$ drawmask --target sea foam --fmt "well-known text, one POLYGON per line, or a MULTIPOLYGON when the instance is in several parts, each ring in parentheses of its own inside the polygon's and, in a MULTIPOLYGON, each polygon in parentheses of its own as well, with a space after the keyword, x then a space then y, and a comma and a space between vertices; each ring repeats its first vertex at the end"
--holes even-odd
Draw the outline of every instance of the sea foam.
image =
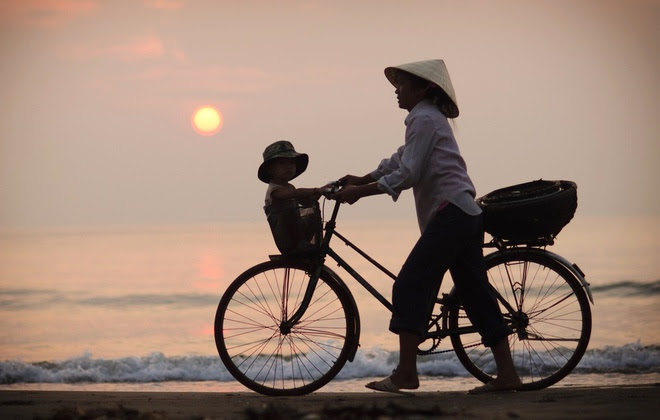
MULTIPOLYGON (((112 359, 94 358, 90 353, 60 361, 26 362, 17 360, 0 362, 0 384, 40 383, 136 383, 213 381, 225 382, 234 380, 217 356, 167 356, 162 353, 155 352, 148 355, 112 359)), ((638 342, 620 346, 609 346, 597 349, 588 350, 575 370, 574 373, 614 373, 635 374, 660 373, 660 346, 644 346, 638 342)), ((337 377, 338 380, 388 376, 396 366, 398 361, 398 353, 376 347, 359 350, 354 361, 346 364, 337 377)), ((433 377, 470 377, 452 352, 419 358, 418 366, 420 374, 433 377)))

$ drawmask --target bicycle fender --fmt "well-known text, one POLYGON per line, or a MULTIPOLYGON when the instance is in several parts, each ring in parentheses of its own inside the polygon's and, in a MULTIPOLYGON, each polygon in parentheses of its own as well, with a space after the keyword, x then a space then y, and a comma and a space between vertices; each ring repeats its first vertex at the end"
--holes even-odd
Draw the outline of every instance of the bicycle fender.
POLYGON ((358 307, 350 290, 343 280, 329 267, 325 264, 321 270, 325 272, 337 282, 345 291, 349 297, 352 304, 355 309, 355 336, 357 337, 356 344, 350 351, 348 355, 348 361, 352 362, 357 352, 359 346, 360 332, 360 319, 358 307))
POLYGON ((545 250, 544 252, 554 259, 561 263, 563 266, 573 273, 573 274, 581 283, 591 303, 594 304, 593 296, 590 289, 590 286, 585 277, 585 275, 582 271, 576 264, 572 263, 563 257, 557 254, 550 251, 545 250))
MULTIPOLYGON (((540 255, 544 255, 558 262, 559 263, 573 274, 576 279, 579 280, 588 297, 589 301, 594 305, 594 300, 590 288, 590 286, 585 277, 585 275, 577 265, 572 263, 565 258, 555 253, 544 249, 530 248, 526 248, 522 251, 518 247, 510 250, 498 251, 504 253, 518 253, 522 252, 527 253, 535 253, 540 255)), ((496 253, 486 255, 486 259, 491 255, 495 255, 496 253)))

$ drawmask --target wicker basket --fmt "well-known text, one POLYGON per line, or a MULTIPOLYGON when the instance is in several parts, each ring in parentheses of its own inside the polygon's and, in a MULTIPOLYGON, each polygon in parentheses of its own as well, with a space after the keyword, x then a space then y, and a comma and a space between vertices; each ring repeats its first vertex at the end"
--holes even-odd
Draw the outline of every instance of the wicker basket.
POLYGON ((320 245, 322 234, 322 224, 319 206, 317 200, 305 199, 278 200, 265 209, 268 222, 277 247, 282 254, 307 253, 315 252, 320 245))
POLYGON ((481 206, 484 212, 484 230, 497 239, 516 241, 534 241, 540 239, 553 239, 572 219, 577 208, 577 187, 575 183, 570 181, 556 181, 538 180, 496 190, 478 199, 477 203, 481 206))

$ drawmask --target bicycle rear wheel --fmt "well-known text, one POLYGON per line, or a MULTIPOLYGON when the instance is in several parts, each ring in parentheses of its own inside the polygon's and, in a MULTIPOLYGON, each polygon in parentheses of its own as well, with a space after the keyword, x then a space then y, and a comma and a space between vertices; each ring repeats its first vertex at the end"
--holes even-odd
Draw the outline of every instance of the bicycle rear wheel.
MULTIPOLYGON (((497 252, 487 257, 486 262, 489 281, 499 293, 516 311, 510 312, 500 303, 503 316, 515 332, 508 339, 516 369, 523 383, 522 390, 538 390, 554 384, 570 373, 580 360, 586 350, 591 334, 591 313, 588 299, 580 283, 571 272, 560 263, 541 251, 520 250, 497 252)), ((493 379, 496 374, 496 367, 491 351, 483 346, 478 333, 451 336, 452 344, 460 361, 473 376, 485 383, 493 379)), ((471 325, 461 306, 449 313, 449 327, 454 328, 471 325)))
POLYGON ((303 395, 319 389, 332 379, 341 369, 357 344, 356 319, 357 310, 347 289, 324 270, 322 272, 310 303, 302 319, 289 329, 279 327, 299 308, 310 279, 310 265, 288 261, 270 261, 258 265, 246 271, 231 284, 221 299, 215 316, 215 338, 217 350, 226 368, 240 383, 257 392, 273 396, 288 396, 303 395))

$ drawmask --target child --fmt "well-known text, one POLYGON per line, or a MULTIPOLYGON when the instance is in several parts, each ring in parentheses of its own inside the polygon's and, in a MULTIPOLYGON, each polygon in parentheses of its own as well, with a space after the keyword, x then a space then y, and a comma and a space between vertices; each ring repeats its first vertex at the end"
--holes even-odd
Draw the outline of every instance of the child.
POLYGON ((297 153, 290 142, 282 140, 269 145, 263 153, 264 160, 258 170, 258 178, 268 184, 264 207, 276 244, 282 253, 302 252, 309 251, 317 245, 320 234, 320 216, 314 210, 318 208, 317 201, 325 188, 296 188, 289 182, 306 170, 309 158, 307 154, 297 153))
POLYGON ((323 188, 296 188, 288 182, 295 178, 305 171, 307 167, 309 158, 307 154, 301 153, 297 153, 291 143, 282 139, 268 146, 263 153, 264 162, 260 166, 258 170, 258 178, 262 181, 269 184, 266 194, 265 203, 265 208, 272 204, 274 200, 283 200, 295 198, 310 198, 317 200, 323 191, 323 188))

